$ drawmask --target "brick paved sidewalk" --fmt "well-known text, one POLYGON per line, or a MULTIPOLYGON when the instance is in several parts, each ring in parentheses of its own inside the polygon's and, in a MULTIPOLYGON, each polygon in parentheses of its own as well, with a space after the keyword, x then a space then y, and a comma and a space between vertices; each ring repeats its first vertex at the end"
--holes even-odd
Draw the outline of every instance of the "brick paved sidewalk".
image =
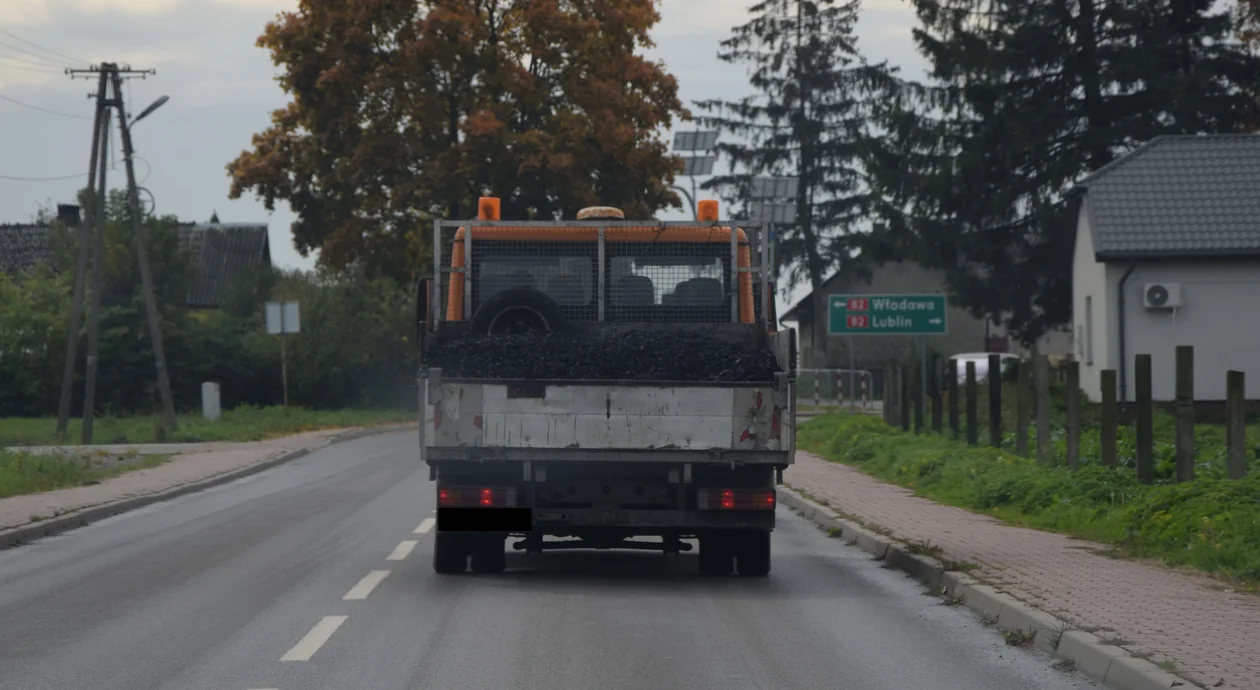
POLYGON ((903 488, 881 482, 856 470, 798 450, 795 465, 785 471, 784 482, 828 503, 838 511, 889 530, 895 538, 938 545, 946 558, 980 566, 971 574, 1016 598, 1107 639, 1118 638, 1132 655, 1148 657, 1153 663, 1174 661, 1173 672, 1208 688, 1260 690, 1260 597, 1233 593, 1207 577, 1100 555, 1101 545, 1055 534, 1008 525, 995 519, 920 498, 903 488))
POLYGON ((121 452, 134 448, 142 452, 165 454, 174 451, 182 451, 158 467, 130 472, 93 485, 63 489, 39 494, 16 496, 0 499, 0 530, 32 524, 34 518, 44 519, 134 497, 158 493, 183 485, 197 482, 266 461, 282 454, 301 449, 314 449, 325 445, 331 437, 349 431, 345 428, 310 432, 265 441, 238 443, 199 443, 181 445, 119 446, 112 448, 121 452))

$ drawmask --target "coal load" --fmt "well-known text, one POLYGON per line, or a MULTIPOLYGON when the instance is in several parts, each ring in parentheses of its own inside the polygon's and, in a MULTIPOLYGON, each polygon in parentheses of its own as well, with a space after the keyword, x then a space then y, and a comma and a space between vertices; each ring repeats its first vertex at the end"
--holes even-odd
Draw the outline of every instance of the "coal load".
POLYGON ((426 358, 426 366, 442 369, 442 377, 457 378, 548 380, 659 381, 686 382, 764 382, 773 380, 778 368, 775 356, 770 351, 742 346, 691 331, 633 331, 613 334, 579 335, 560 333, 532 333, 501 335, 468 335, 433 347, 426 358))

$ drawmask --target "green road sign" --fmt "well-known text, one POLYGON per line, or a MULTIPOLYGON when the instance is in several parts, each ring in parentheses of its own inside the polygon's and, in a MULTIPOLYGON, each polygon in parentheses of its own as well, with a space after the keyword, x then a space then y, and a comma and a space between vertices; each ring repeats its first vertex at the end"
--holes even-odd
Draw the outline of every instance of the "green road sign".
POLYGON ((938 335, 947 333, 947 302, 945 294, 900 294, 896 295, 832 295, 829 299, 829 335, 938 335))

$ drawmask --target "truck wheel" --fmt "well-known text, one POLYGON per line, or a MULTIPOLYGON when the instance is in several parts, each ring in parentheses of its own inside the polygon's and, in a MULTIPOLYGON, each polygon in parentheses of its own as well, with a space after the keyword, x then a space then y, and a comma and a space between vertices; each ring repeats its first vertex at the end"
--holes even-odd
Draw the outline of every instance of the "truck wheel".
POLYGON ((740 575, 746 577, 764 577, 768 575, 771 565, 771 532, 754 531, 741 535, 737 555, 737 567, 740 575))
POLYGON ((549 332, 561 330, 566 323, 566 319, 559 305, 550 297, 541 291, 530 288, 514 288, 500 292, 480 306, 471 321, 471 329, 478 334, 500 334, 534 332, 549 332))
POLYGON ((474 573, 483 574, 493 574, 502 573, 506 567, 505 536, 496 534, 479 534, 474 538, 471 557, 471 568, 474 573))
POLYGON ((468 546, 466 536, 460 534, 437 532, 435 536, 433 564, 434 571, 440 574, 463 574, 468 566, 468 546))
POLYGON ((734 555, 731 550, 728 541, 716 536, 707 536, 700 539, 700 548, 698 556, 700 574, 707 576, 728 576, 734 571, 734 555))

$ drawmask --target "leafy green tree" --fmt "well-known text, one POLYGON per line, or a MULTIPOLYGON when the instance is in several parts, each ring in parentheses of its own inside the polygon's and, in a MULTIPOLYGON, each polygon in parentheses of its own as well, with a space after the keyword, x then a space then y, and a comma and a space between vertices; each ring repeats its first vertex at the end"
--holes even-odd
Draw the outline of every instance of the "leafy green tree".
POLYGON ((72 276, 58 273, 47 265, 38 267, 32 274, 16 277, 0 274, 0 416, 30 416, 56 409, 70 311, 72 276))

